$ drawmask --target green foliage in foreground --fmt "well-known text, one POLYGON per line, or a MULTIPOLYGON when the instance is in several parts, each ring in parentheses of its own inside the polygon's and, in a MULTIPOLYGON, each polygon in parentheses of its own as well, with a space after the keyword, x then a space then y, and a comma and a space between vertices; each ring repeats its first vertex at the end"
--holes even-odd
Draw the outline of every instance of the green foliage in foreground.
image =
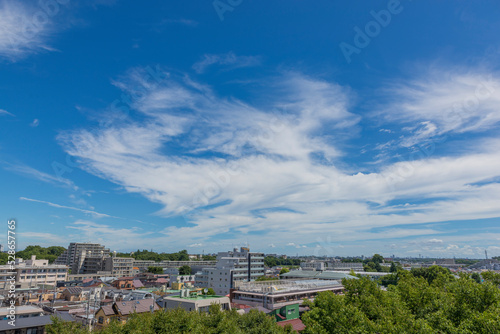
MULTIPOLYGON (((217 333, 238 334, 248 333, 253 334, 272 334, 295 333, 290 327, 283 329, 276 324, 273 318, 264 314, 264 313, 253 310, 247 314, 240 315, 234 311, 221 311, 218 306, 210 308, 210 313, 188 312, 182 309, 178 309, 137 315, 130 317, 126 324, 120 324, 116 322, 112 322, 108 327, 96 333, 105 334, 195 334, 213 334, 217 333)), ((47 326, 47 334, 79 334, 88 333, 84 329, 78 328, 73 323, 64 323, 56 320, 52 325, 47 326)))
POLYGON ((483 333, 500 333, 500 291, 496 285, 490 282, 479 283, 465 275, 457 280, 442 268, 432 268, 411 272, 399 271, 395 276, 397 283, 388 287, 388 291, 382 291, 376 283, 366 278, 355 280, 343 280, 346 290, 345 295, 336 295, 330 292, 320 294, 313 302, 308 302, 311 310, 303 315, 302 320, 307 327, 304 333, 427 333, 448 333, 452 334, 483 333))

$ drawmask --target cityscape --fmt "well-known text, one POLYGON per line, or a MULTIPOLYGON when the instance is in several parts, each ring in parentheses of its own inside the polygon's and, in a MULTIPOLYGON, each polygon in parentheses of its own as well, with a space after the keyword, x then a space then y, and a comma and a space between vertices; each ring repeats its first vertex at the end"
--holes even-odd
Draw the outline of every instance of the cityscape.
POLYGON ((2 218, 0 245, 0 334, 247 334, 361 334, 451 334, 500 333, 500 35, 500 7, 497 1, 442 0, 310 1, 212 0, 208 1, 56 0, 0 0, 0 214, 2 218))

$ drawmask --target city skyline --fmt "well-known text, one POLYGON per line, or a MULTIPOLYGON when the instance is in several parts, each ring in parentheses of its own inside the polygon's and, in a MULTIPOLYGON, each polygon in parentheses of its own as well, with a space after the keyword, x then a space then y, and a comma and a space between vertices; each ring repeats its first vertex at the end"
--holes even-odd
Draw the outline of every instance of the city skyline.
POLYGON ((141 249, 169 252, 186 249, 191 253, 211 253, 248 244, 252 250, 267 253, 331 256, 374 255, 484 258, 485 249, 490 257, 500 255, 500 77, 499 5, 491 0, 479 6, 465 2, 384 1, 354 4, 292 1, 286 6, 277 3, 241 1, 228 2, 139 4, 129 1, 102 0, 81 4, 71 1, 4 1, 0 1, 0 127, 2 134, 0 141, 0 210, 6 219, 16 218, 18 249, 28 245, 65 246, 70 242, 96 242, 118 251, 141 249))

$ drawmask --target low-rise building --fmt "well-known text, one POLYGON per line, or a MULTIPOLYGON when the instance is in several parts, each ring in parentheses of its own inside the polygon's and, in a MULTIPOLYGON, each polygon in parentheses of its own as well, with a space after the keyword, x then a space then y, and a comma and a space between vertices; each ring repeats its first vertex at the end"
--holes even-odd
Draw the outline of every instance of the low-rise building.
POLYGON ((118 289, 125 290, 131 290, 135 289, 133 282, 135 278, 133 277, 121 277, 113 282, 112 285, 114 287, 118 289))
POLYGON ((159 305, 164 308, 169 309, 181 308, 189 311, 208 312, 211 305, 216 304, 220 305, 222 310, 231 310, 230 300, 227 296, 209 295, 204 295, 196 293, 190 293, 190 290, 184 288, 179 295, 173 295, 162 297, 158 302, 159 305))
POLYGON ((102 328, 107 325, 108 325, 111 320, 114 319, 122 323, 125 323, 128 317, 135 313, 141 314, 140 313, 152 312, 156 311, 160 309, 159 305, 156 303, 154 299, 143 299, 141 300, 121 301, 108 305, 103 306, 96 312, 95 316, 96 322, 95 327, 98 329, 102 328))
POLYGON ((321 261, 309 261, 305 262, 301 262, 300 265, 301 269, 304 270, 314 270, 321 271, 325 270, 325 262, 321 261))
POLYGON ((319 292, 331 291, 335 293, 341 293, 345 290, 341 282, 329 280, 307 279, 305 280, 288 280, 270 281, 248 282, 237 282, 234 289, 231 293, 231 302, 241 304, 248 305, 254 307, 262 307, 271 310, 282 308, 288 305, 301 304, 304 299, 313 300, 319 292))
POLYGON ((16 259, 16 263, 13 270, 10 265, 0 265, 0 289, 4 289, 10 282, 12 276, 15 276, 15 284, 17 288, 24 288, 35 287, 39 285, 49 285, 53 286, 60 282, 66 281, 68 277, 68 266, 62 265, 49 264, 49 260, 41 259, 37 260, 35 255, 33 255, 30 260, 23 261, 21 258, 16 259))

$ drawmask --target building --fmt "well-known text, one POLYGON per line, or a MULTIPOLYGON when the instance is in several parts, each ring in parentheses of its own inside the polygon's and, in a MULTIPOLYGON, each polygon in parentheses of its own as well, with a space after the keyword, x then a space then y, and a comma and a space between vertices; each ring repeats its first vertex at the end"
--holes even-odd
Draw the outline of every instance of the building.
MULTIPOLYGON (((356 277, 348 274, 344 272, 330 271, 322 271, 324 272, 318 271, 298 270, 294 270, 287 273, 280 275, 281 280, 285 280, 289 279, 293 280, 300 279, 312 279, 325 280, 340 281, 345 278, 348 279, 359 279, 356 277)), ((386 274, 388 273, 383 273, 386 274)))
POLYGON ((347 271, 353 270, 358 271, 364 271, 363 263, 352 263, 334 262, 329 262, 328 265, 328 270, 347 271))
POLYGON ((135 260, 134 258, 133 266, 138 268, 139 272, 144 272, 148 270, 148 267, 157 267, 159 263, 151 260, 135 260))
POLYGON ((235 282, 244 281, 252 281, 265 274, 264 263, 264 254, 260 253, 250 252, 248 247, 241 247, 239 252, 236 247, 233 251, 225 252, 219 252, 217 256, 217 261, 215 267, 208 268, 204 268, 196 274, 195 286, 202 287, 212 288, 216 294, 225 295, 229 293, 235 282))
POLYGON ((216 263, 216 261, 163 261, 156 263, 156 266, 159 266, 163 268, 179 268, 186 265, 191 267, 196 266, 206 267, 210 266, 214 266, 216 263))
POLYGON ((55 264, 66 265, 70 268, 72 274, 86 274, 97 273, 104 270, 104 259, 110 256, 110 250, 99 244, 91 243, 70 243, 68 249, 56 259, 55 264))
POLYGON ((49 260, 37 260, 35 255, 33 255, 30 260, 23 261, 21 258, 17 258, 14 269, 12 270, 10 265, 0 265, 0 288, 4 289, 10 282, 10 277, 15 276, 15 284, 17 288, 26 288, 35 287, 42 284, 55 286, 59 282, 63 282, 67 280, 68 276, 68 267, 64 265, 49 264, 49 260))
POLYGON ((113 282, 112 285, 114 287, 118 289, 125 290, 133 290, 135 289, 134 282, 135 277, 121 277, 113 282))
POLYGON ((108 257, 104 259, 104 271, 109 272, 111 276, 119 277, 128 276, 132 276, 136 273, 134 271, 135 263, 134 265, 135 260, 134 258, 118 257, 108 257))
POLYGON ((297 304, 302 304, 303 299, 313 300, 319 292, 331 291, 338 294, 344 292, 344 288, 340 281, 312 279, 306 279, 304 280, 288 280, 270 281, 248 282, 235 282, 235 288, 231 293, 231 302, 246 305, 253 307, 262 307, 269 310, 273 310, 280 309, 284 307, 297 304))
POLYGON ((302 322, 300 319, 299 308, 300 304, 294 304, 286 305, 278 309, 275 309, 268 313, 269 315, 274 316, 276 321, 278 325, 284 328, 287 325, 291 325, 294 331, 300 332, 300 331, 304 330, 306 326, 302 322))
POLYGON ((222 310, 231 310, 230 300, 227 296, 207 295, 203 295, 196 293, 192 293, 187 289, 182 289, 179 295, 175 296, 165 296, 161 298, 158 302, 159 305, 164 308, 169 309, 181 308, 187 311, 208 312, 211 305, 214 304, 219 304, 222 310))
POLYGON ((45 313, 41 308, 29 305, 17 306, 15 310, 16 319, 15 326, 9 325, 10 320, 7 316, 9 315, 11 310, 9 308, 5 307, 0 308, 0 330, 0 334, 16 334, 20 333, 27 334, 36 334, 45 333, 45 326, 52 323, 52 316, 55 316, 64 321, 74 321, 74 318, 66 312, 64 313, 57 313, 50 315, 45 313))
POLYGON ((305 262, 301 262, 300 265, 301 269, 304 270, 314 270, 321 271, 325 270, 325 263, 321 261, 309 261, 305 262))
POLYGON ((95 316, 96 322, 95 326, 98 330, 109 324, 109 323, 113 318, 120 322, 125 323, 129 316, 135 313, 141 313, 152 312, 156 311, 160 309, 159 305, 156 303, 154 299, 144 299, 140 300, 122 301, 112 303, 112 304, 103 306, 96 312, 95 316))
POLYGON ((176 283, 190 284, 193 285, 195 284, 195 280, 196 276, 194 275, 177 275, 173 274, 175 275, 170 275, 169 281, 170 285, 170 287, 173 287, 173 284, 176 283))

